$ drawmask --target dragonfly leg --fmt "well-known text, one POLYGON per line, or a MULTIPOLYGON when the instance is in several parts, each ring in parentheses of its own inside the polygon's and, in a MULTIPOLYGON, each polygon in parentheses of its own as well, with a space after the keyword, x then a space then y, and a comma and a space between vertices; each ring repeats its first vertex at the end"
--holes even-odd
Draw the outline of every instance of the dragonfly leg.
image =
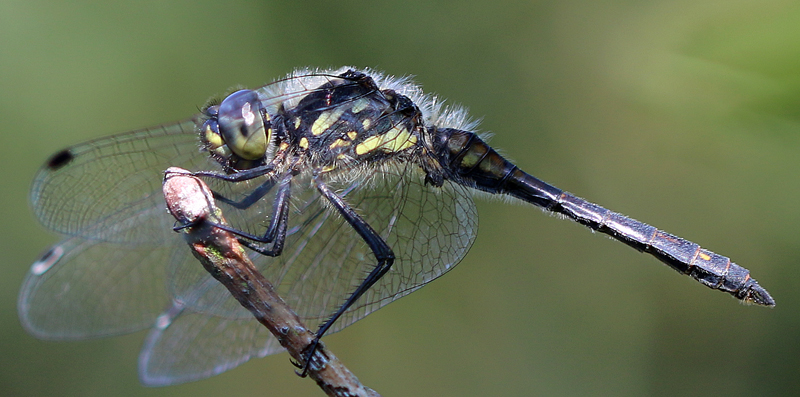
MULTIPOLYGON (((291 183, 292 175, 288 174, 281 180, 273 205, 273 209, 270 224, 263 236, 256 235, 245 232, 223 224, 215 223, 210 223, 215 227, 225 230, 238 236, 241 244, 263 255, 274 257, 280 255, 284 247, 287 232, 289 205, 291 190, 291 183), (265 247, 255 243, 272 244, 270 248, 265 247)), ((260 185, 256 190, 262 189, 260 185)))
POLYGON ((338 309, 318 329, 314 343, 308 349, 306 362, 300 375, 302 377, 306 376, 310 364, 321 338, 343 313, 358 300, 362 295, 388 272, 395 259, 394 253, 388 245, 366 221, 340 196, 334 192, 321 180, 314 178, 318 190, 338 211, 368 245, 377 259, 377 264, 361 283, 338 309))
POLYGON ((232 182, 240 182, 256 178, 272 172, 275 170, 275 164, 271 163, 256 167, 239 171, 231 174, 213 171, 203 171, 195 172, 191 175, 199 177, 209 177, 232 182))

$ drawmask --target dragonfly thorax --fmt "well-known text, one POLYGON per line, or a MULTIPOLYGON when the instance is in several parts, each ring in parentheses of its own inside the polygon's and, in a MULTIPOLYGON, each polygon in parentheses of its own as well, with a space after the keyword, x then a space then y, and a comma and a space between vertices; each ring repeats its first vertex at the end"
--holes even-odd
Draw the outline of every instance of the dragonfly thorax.
POLYGON ((401 156, 407 157, 420 153, 423 141, 422 136, 426 132, 421 111, 410 98, 391 89, 380 89, 371 76, 355 71, 348 71, 330 80, 292 103, 281 103, 271 115, 264 105, 272 100, 258 91, 242 90, 230 94, 219 105, 209 106, 204 112, 205 118, 199 126, 201 138, 208 153, 229 172, 251 168, 268 163, 274 158, 288 159, 296 156, 309 161, 312 168, 324 171, 371 162, 378 163, 380 159, 401 156))
POLYGON ((296 151, 310 158, 314 167, 329 170, 339 167, 343 164, 351 165, 396 156, 409 156, 416 152, 420 145, 420 137, 425 131, 420 110, 409 98, 390 89, 380 89, 372 78, 360 72, 348 72, 320 87, 300 100, 297 105, 276 115, 276 120, 281 119, 287 141, 296 151))

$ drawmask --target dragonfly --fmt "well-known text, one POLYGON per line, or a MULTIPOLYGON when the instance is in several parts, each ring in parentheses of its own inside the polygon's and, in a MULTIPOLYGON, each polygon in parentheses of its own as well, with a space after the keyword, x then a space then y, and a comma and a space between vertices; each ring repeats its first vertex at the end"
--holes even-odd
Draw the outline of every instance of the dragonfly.
POLYGON ((139 359, 140 380, 146 385, 161 386, 198 380, 229 370, 248 360, 283 351, 275 338, 195 261, 166 211, 160 187, 166 168, 181 167, 206 180, 230 226, 247 248, 253 263, 306 324, 317 329, 317 338, 344 328, 389 303, 416 290, 452 269, 463 259, 476 238, 478 216, 473 198, 476 192, 507 196, 556 213, 648 254, 706 286, 730 294, 745 303, 774 307, 774 300, 743 267, 698 245, 580 198, 527 174, 490 148, 463 107, 447 105, 406 78, 393 77, 374 70, 345 67, 336 70, 300 69, 258 89, 237 91, 204 106, 200 114, 180 122, 97 139, 56 152, 36 174, 30 196, 34 211, 41 224, 64 237, 33 263, 21 289, 17 308, 26 331, 42 339, 71 340, 116 335, 149 329, 139 359))

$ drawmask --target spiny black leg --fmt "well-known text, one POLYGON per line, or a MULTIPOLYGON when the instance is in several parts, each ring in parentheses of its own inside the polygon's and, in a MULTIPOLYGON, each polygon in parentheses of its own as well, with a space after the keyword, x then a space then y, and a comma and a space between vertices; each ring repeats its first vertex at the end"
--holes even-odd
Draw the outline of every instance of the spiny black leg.
POLYGON ((277 249, 281 252, 285 241, 288 219, 289 205, 291 193, 291 184, 292 174, 287 174, 280 183, 273 206, 273 216, 266 232, 261 242, 274 242, 273 249, 277 249))
POLYGON ((254 235, 225 225, 213 223, 214 226, 227 231, 243 238, 239 239, 240 243, 253 250, 264 255, 273 257, 281 255, 284 246, 287 232, 289 205, 291 190, 291 184, 292 174, 287 174, 281 181, 273 205, 273 209, 272 216, 269 227, 263 236, 254 235), (254 243, 255 242, 267 244, 273 243, 270 249, 254 243))
POLYGON ((310 363, 319 343, 320 339, 342 314, 351 306, 390 269, 395 258, 394 254, 388 245, 366 221, 362 218, 338 195, 334 192, 319 178, 315 177, 315 183, 318 190, 339 212, 343 217, 355 230, 368 245, 377 259, 377 264, 356 289, 331 317, 321 325, 316 335, 315 341, 310 347, 304 368, 300 376, 306 376, 310 363))
POLYGON ((199 177, 209 177, 232 182, 237 182, 249 180, 272 172, 275 168, 273 164, 267 164, 249 169, 242 170, 232 174, 228 174, 212 171, 203 171, 195 172, 191 175, 199 177))
POLYGON ((287 234, 289 205, 291 194, 291 175, 287 175, 282 181, 273 204, 273 215, 269 226, 263 237, 258 238, 248 238, 253 241, 241 240, 242 244, 255 251, 268 256, 279 256, 283 250, 287 234), (252 241, 269 244, 272 243, 270 250, 254 243, 252 241))

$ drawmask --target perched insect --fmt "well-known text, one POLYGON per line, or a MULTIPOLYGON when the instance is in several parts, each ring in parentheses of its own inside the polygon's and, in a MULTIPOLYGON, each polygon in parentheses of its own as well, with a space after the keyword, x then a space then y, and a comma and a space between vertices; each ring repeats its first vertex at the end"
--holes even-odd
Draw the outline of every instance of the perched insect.
POLYGON ((727 292, 743 301, 772 307, 774 300, 741 266, 700 246, 586 201, 538 180, 503 158, 474 133, 475 126, 459 107, 446 107, 407 80, 370 71, 344 68, 330 71, 301 70, 258 89, 236 91, 191 120, 90 141, 56 153, 37 174, 30 196, 37 216, 46 227, 67 236, 33 264, 19 297, 19 312, 25 328, 39 338, 76 339, 119 334, 151 328, 140 357, 140 378, 147 385, 167 385, 205 378, 234 367, 250 359, 281 351, 277 341, 200 267, 173 228, 159 190, 165 168, 173 166, 189 169, 208 181, 233 230, 250 250, 255 265, 309 326, 319 326, 317 336, 339 330, 447 272, 462 259, 475 239, 477 220, 472 191, 508 195, 565 216, 653 256, 711 288, 727 292))

